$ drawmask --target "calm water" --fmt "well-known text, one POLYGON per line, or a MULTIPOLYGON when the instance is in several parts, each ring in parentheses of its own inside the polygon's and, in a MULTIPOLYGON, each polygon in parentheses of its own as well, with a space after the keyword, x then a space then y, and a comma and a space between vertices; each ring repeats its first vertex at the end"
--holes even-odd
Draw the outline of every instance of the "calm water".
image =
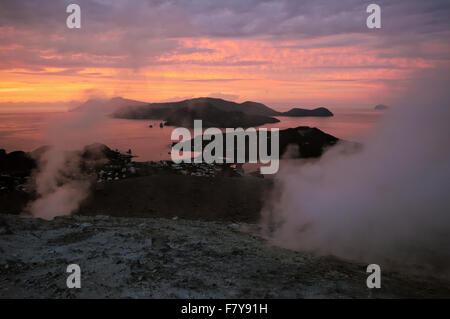
MULTIPOLYGON (((4 148, 9 152, 15 150, 31 151, 45 144, 51 144, 55 138, 64 140, 65 136, 73 138, 77 133, 82 132, 83 144, 95 142, 103 143, 114 149, 125 150, 130 149, 139 156, 138 161, 169 159, 171 133, 174 127, 159 128, 160 121, 114 119, 103 117, 92 124, 96 129, 86 129, 81 126, 70 126, 70 120, 73 113, 25 113, 0 114, 0 148, 4 148), (56 122, 65 129, 61 131, 49 131, 49 127, 53 127, 56 122), (149 128, 150 123, 154 128, 149 128), (69 125, 65 125, 66 120, 69 125)), ((283 129, 302 125, 316 127, 328 133, 340 138, 357 141, 370 131, 374 124, 381 119, 382 113, 369 110, 348 110, 335 111, 335 116, 328 118, 298 118, 278 117, 281 122, 262 126, 269 128, 277 127, 283 129)))

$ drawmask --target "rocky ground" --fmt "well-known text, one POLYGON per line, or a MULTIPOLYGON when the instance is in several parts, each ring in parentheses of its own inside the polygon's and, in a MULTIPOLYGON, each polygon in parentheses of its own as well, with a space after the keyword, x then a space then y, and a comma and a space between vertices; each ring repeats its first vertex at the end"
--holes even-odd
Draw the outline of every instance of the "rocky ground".
POLYGON ((111 298, 115 297, 126 298, 369 298, 374 297, 387 298, 410 297, 415 298, 450 297, 450 285, 433 279, 383 271, 381 289, 370 290, 366 286, 366 265, 348 262, 328 257, 320 257, 275 247, 256 234, 259 228, 253 224, 177 219, 141 218, 124 218, 104 216, 82 216, 60 217, 47 221, 0 214, 0 297, 61 298, 111 298), (66 266, 74 263, 81 266, 81 289, 67 289, 66 284, 66 266))
MULTIPOLYGON (((80 174, 92 182, 90 194, 73 216, 56 218, 51 221, 20 217, 26 210, 27 204, 37 196, 33 181, 36 159, 48 148, 44 147, 30 153, 0 151, 0 298, 187 298, 393 298, 410 297, 415 298, 450 297, 450 286, 447 281, 404 273, 390 272, 383 268, 381 289, 371 290, 366 287, 366 265, 284 249, 270 245, 260 234, 257 224, 265 199, 273 186, 272 179, 245 173, 240 166, 196 164, 177 164, 167 161, 134 163, 131 151, 124 153, 112 150, 101 144, 93 144, 74 154, 80 158, 80 174), (68 289, 66 285, 68 264, 79 264, 82 272, 82 289, 68 289)), ((323 145, 329 138, 311 128, 289 130, 286 141, 306 135, 310 138, 303 141, 305 145, 323 145)), ((316 148, 310 148, 311 154, 319 154, 316 148)))

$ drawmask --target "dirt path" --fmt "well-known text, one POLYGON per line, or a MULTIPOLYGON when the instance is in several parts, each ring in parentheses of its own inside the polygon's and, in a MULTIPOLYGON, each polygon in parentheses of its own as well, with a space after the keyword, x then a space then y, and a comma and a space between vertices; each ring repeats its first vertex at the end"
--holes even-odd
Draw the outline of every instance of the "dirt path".
POLYGON ((383 272, 381 289, 369 290, 366 285, 365 265, 350 263, 331 258, 323 258, 270 246, 261 238, 243 230, 257 227, 252 225, 223 222, 142 218, 123 218, 100 216, 77 216, 58 218, 49 222, 3 214, 0 221, 0 297, 101 298, 105 297, 140 298, 354 298, 381 297, 450 297, 450 289, 447 284, 423 278, 383 272), (82 289, 66 289, 66 266, 73 263, 79 264, 82 272, 82 289))

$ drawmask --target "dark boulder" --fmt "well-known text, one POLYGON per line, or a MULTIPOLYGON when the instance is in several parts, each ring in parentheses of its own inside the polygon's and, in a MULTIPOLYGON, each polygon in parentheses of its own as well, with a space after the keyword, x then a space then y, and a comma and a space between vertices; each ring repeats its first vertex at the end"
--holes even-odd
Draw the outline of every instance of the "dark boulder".
POLYGON ((29 154, 22 151, 14 151, 7 154, 4 150, 0 150, 0 171, 14 174, 23 175, 29 175, 32 169, 36 168, 36 162, 29 154))

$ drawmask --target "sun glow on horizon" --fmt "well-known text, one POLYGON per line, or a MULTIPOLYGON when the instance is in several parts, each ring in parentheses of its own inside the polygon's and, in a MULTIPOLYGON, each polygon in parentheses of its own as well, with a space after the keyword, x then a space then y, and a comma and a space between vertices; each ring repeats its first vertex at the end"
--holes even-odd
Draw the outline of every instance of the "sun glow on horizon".
MULTIPOLYGON (((269 7, 281 17, 292 14, 284 4, 254 9, 245 14, 254 15, 254 22, 241 29, 236 19, 244 13, 233 9, 225 16, 222 11, 212 10, 212 16, 197 15, 200 7, 189 14, 175 8, 153 7, 142 4, 125 6, 129 12, 121 10, 123 4, 110 6, 105 3, 103 12, 91 12, 100 16, 95 20, 87 20, 79 30, 71 30, 62 25, 57 28, 53 11, 42 11, 49 16, 44 20, 28 18, 28 24, 22 24, 16 19, 8 18, 4 25, 0 25, 0 103, 43 103, 82 101, 94 96, 121 96, 132 99, 151 102, 174 100, 204 96, 215 96, 240 102, 251 100, 279 107, 310 105, 324 105, 333 107, 371 105, 389 102, 406 87, 407 82, 423 70, 449 64, 447 57, 450 50, 450 44, 438 40, 439 33, 429 39, 422 36, 413 39, 402 33, 403 29, 386 26, 375 33, 361 28, 359 21, 341 20, 341 30, 330 17, 342 18, 343 12, 311 10, 311 16, 298 8, 291 20, 274 21, 270 29, 259 20, 269 7), (327 18, 321 22, 313 19, 318 14, 327 18), (204 29, 205 24, 211 26, 211 30, 204 29), (316 29, 308 27, 312 22, 316 29), (298 34, 291 31, 295 26, 298 34)), ((353 17, 354 7, 343 16, 353 17)), ((89 10, 86 3, 81 10, 89 10)), ((364 13, 359 19, 364 22, 364 13)))

